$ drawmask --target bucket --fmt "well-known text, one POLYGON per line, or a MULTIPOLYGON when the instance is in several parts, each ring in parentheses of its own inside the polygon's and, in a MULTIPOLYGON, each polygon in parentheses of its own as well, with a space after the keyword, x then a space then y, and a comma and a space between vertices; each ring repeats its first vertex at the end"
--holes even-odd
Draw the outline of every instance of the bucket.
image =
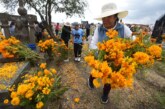
POLYGON ((36 50, 36 44, 28 44, 28 47, 32 50, 36 50))

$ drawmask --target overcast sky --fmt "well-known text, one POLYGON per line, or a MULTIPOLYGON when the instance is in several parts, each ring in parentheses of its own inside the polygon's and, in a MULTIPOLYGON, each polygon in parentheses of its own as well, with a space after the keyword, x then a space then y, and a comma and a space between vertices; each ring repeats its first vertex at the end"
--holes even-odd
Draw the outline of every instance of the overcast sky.
MULTIPOLYGON (((87 0, 88 2, 88 7, 85 12, 85 18, 81 17, 83 18, 75 17, 75 16, 71 18, 68 18, 64 15, 66 14, 56 14, 52 13, 52 21, 55 22, 64 22, 69 21, 70 23, 75 21, 77 22, 81 22, 81 20, 88 20, 90 23, 95 22, 95 23, 99 21, 94 20, 101 12, 101 7, 105 4, 111 2, 116 3, 118 8, 121 9, 128 10, 129 12, 128 16, 122 20, 126 23, 132 23, 149 24, 154 24, 156 20, 157 19, 164 14, 165 14, 165 0, 87 0)), ((29 14, 37 14, 33 11, 28 11, 29 14)), ((3 9, 2 11, 4 11, 3 9)))
MULTIPOLYGON (((74 17, 70 19, 66 19, 69 21, 74 22, 72 21, 76 21, 80 22, 82 20, 87 20, 91 22, 98 22, 93 19, 96 17, 101 13, 101 9, 102 5, 107 3, 110 2, 116 3, 118 8, 121 9, 128 10, 129 12, 128 16, 122 20, 127 23, 133 23, 150 24, 154 24, 156 19, 157 19, 164 14, 165 14, 165 0, 87 0, 89 5, 89 6, 85 13, 85 19, 81 18, 82 19, 74 17)), ((54 16, 53 19, 55 21, 65 21, 66 18, 65 15, 59 14, 61 15, 52 15, 54 16), (61 16, 62 19, 58 19, 59 17, 57 16, 61 16)))

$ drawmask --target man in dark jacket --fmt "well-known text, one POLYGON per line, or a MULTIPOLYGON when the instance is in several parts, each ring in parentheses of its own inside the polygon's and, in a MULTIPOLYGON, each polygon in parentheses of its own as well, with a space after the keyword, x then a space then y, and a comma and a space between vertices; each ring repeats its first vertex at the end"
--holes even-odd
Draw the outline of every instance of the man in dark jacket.
POLYGON ((68 22, 66 23, 65 23, 62 29, 61 38, 65 43, 68 48, 68 43, 70 38, 71 30, 70 24, 68 22))
MULTIPOLYGON (((70 23, 66 22, 68 23, 65 23, 62 29, 61 38, 64 42, 67 47, 68 47, 68 43, 70 39, 71 30, 70 23)), ((68 53, 68 57, 65 61, 64 59, 64 62, 69 62, 69 50, 68 53)))

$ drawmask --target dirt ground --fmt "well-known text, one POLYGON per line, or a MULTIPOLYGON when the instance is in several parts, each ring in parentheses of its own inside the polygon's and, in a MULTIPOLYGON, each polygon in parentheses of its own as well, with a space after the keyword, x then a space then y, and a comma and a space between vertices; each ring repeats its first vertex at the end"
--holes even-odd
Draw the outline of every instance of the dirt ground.
MULTIPOLYGON (((56 67, 62 78, 62 83, 64 86, 68 86, 69 88, 64 94, 59 101, 51 102, 49 104, 49 109, 165 109, 165 64, 158 62, 155 65, 151 70, 146 70, 146 72, 138 72, 135 76, 134 86, 133 89, 127 89, 129 88, 112 90, 111 91, 109 95, 109 103, 107 104, 101 104, 100 99, 102 92, 102 88, 101 88, 90 90, 87 85, 87 80, 89 76, 90 69, 87 65, 83 60, 80 62, 74 62, 73 57, 74 56, 70 55, 70 61, 66 63, 62 62, 61 64, 57 66, 53 63, 50 64, 51 67, 56 67), (78 98, 76 97, 80 98, 79 104, 74 102, 74 98, 78 98)), ((87 47, 85 45, 84 47, 84 51, 85 51, 87 47)))

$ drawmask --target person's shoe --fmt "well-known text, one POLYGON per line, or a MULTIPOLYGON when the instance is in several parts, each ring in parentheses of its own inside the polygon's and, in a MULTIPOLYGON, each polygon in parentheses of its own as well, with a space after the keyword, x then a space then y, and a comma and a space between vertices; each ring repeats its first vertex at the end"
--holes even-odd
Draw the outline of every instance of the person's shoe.
POLYGON ((80 56, 79 58, 78 56, 77 61, 80 62, 81 60, 80 56))
POLYGON ((108 97, 106 97, 102 96, 101 99, 101 103, 103 104, 107 104, 109 102, 108 97))
POLYGON ((65 59, 67 60, 64 60, 64 62, 69 62, 69 59, 65 59))
POLYGON ((75 61, 78 61, 78 59, 79 58, 75 57, 75 61))
POLYGON ((89 89, 94 89, 94 86, 90 81, 88 77, 88 85, 89 89))

